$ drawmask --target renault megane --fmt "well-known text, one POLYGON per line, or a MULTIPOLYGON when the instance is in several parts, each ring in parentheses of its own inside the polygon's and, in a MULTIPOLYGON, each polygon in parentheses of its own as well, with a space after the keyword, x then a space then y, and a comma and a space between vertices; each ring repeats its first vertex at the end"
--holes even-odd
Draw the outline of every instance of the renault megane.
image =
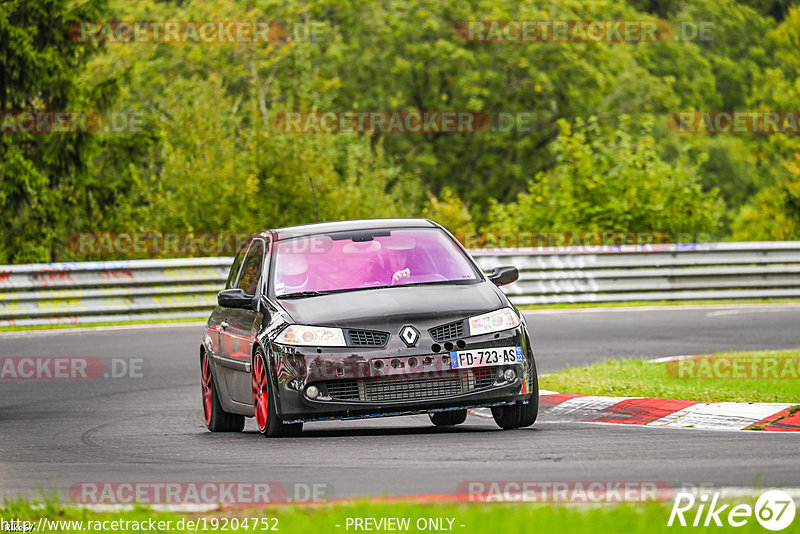
POLYGON ((529 426, 536 421, 538 402, 537 376, 530 336, 523 317, 498 287, 518 279, 516 267, 499 266, 486 276, 450 232, 426 219, 378 219, 311 224, 265 231, 248 238, 236 254, 225 287, 208 322, 200 349, 200 356, 205 423, 210 431, 242 431, 245 417, 254 417, 259 431, 267 437, 299 434, 304 422, 427 413, 435 426, 450 426, 464 422, 469 408, 489 407, 497 424, 504 430, 529 426))

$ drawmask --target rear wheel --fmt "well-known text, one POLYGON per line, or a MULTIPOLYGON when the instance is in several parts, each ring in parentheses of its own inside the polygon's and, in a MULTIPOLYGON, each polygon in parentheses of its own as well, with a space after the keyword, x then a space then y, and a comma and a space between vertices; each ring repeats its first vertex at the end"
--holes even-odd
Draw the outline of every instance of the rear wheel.
POLYGON ((452 426, 460 424, 466 420, 467 414, 467 409, 461 410, 452 410, 433 413, 429 414, 432 423, 436 426, 452 426))
POLYGON ((511 429, 527 427, 533 425, 537 418, 538 412, 538 401, 539 397, 538 386, 538 378, 534 360, 531 356, 530 363, 530 367, 528 371, 528 386, 532 391, 526 405, 521 401, 517 401, 513 405, 497 406, 491 408, 493 417, 497 425, 504 429, 511 429))
POLYGON ((208 429, 213 432, 239 432, 243 430, 244 426, 244 416, 227 412, 223 410, 219 400, 216 386, 214 382, 209 359, 204 350, 201 355, 201 369, 202 393, 204 416, 204 420, 208 429))
POLYGON ((252 370, 252 382, 255 420, 259 431, 266 437, 274 437, 295 436, 300 434, 302 430, 302 423, 284 424, 277 414, 276 403, 268 376, 268 367, 262 351, 259 347, 254 356, 252 370))

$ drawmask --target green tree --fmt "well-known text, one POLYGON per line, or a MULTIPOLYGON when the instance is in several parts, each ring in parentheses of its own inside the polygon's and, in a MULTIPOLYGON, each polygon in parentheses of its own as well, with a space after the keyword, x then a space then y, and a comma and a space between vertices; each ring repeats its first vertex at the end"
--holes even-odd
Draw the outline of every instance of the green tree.
POLYGON ((70 259, 64 248, 69 231, 256 231, 266 227, 311 222, 316 216, 308 179, 313 178, 323 219, 424 215, 439 220, 456 232, 488 227, 579 230, 608 229, 728 232, 733 220, 768 206, 791 219, 794 177, 790 170, 800 146, 793 136, 711 136, 674 134, 665 126, 668 112, 696 109, 798 109, 800 11, 784 2, 719 0, 597 2, 524 0, 510 4, 496 0, 298 1, 262 0, 112 1, 110 10, 100 1, 76 4, 62 0, 4 1, 0 21, 0 102, 3 109, 115 109, 146 112, 145 130, 137 135, 0 136, 0 205, 15 216, 0 222, 0 262, 70 259), (639 20, 658 17, 674 24, 710 21, 713 39, 646 43, 464 42, 457 28, 468 20, 639 20), (78 20, 198 21, 221 20, 283 21, 290 28, 313 24, 315 39, 263 43, 191 44, 75 44, 67 39, 69 23, 78 20), (309 110, 469 110, 516 118, 512 126, 473 134, 289 134, 277 132, 270 121, 280 112, 309 110))
POLYGON ((670 165, 659 158, 654 139, 646 133, 653 126, 647 122, 636 126, 624 118, 620 128, 610 132, 604 131, 594 118, 587 121, 577 120, 574 127, 565 121, 560 122, 560 134, 554 145, 557 156, 555 166, 547 172, 541 172, 529 183, 527 192, 520 194, 515 202, 504 205, 494 202, 491 212, 491 228, 498 231, 624 231, 676 233, 680 232, 709 233, 716 230, 721 204, 716 198, 716 191, 704 193, 698 178, 696 165, 684 159, 670 165))
MULTIPOLYGON (((422 194, 416 178, 385 155, 380 141, 356 134, 328 135, 280 133, 271 122, 280 111, 303 109, 330 109, 338 87, 333 74, 338 64, 323 57, 337 48, 333 38, 326 41, 189 45, 144 44, 140 46, 112 45, 108 56, 97 58, 92 68, 109 76, 120 70, 130 71, 131 82, 121 96, 125 106, 147 106, 152 134, 157 139, 143 167, 143 194, 132 211, 141 214, 130 229, 152 231, 255 232, 271 227, 314 222, 317 218, 308 178, 313 178, 323 221, 351 218, 412 216, 418 212, 422 194)), ((157 3, 119 4, 117 13, 124 20, 281 20, 288 24, 310 20, 298 3, 258 2, 258 6, 221 1, 191 2, 179 7, 157 3)))
POLYGON ((475 232, 476 228, 469 210, 463 201, 454 193, 449 188, 445 187, 442 191, 440 196, 438 197, 429 192, 428 195, 428 200, 422 210, 422 216, 437 222, 446 228, 457 237, 475 232))
MULTIPOLYGON (((778 134, 755 136, 752 143, 764 164, 759 170, 770 178, 755 195, 742 206, 732 224, 732 238, 739 240, 800 240, 800 141, 796 133, 778 134)), ((797 54, 797 47, 800 42, 800 7, 793 7, 779 26, 769 34, 769 38, 774 44, 779 62, 772 68, 765 70, 756 82, 757 88, 750 97, 750 108, 758 109, 791 111, 800 109, 800 58, 797 54)))
POLYGON ((520 43, 464 42, 457 31, 458 24, 471 20, 514 20, 637 19, 637 12, 618 2, 581 2, 566 0, 546 4, 529 0, 514 3, 449 0, 409 0, 387 4, 356 0, 351 9, 331 8, 332 31, 341 36, 343 64, 359 67, 338 69, 341 90, 333 103, 338 108, 366 110, 387 109, 483 111, 494 117, 501 113, 526 114, 526 123, 470 135, 437 133, 384 136, 387 153, 399 156, 407 169, 424 178, 426 186, 436 195, 447 186, 481 213, 491 197, 505 202, 524 189, 525 182, 538 171, 552 164, 550 144, 558 134, 557 121, 595 114, 607 116, 662 108, 660 102, 671 89, 638 64, 634 55, 637 46, 627 43, 520 43))
MULTIPOLYGON (((68 234, 97 218, 118 219, 115 209, 132 188, 131 157, 142 153, 142 142, 83 133, 55 134, 16 133, 0 135, 0 207, 4 215, 0 223, 0 262, 26 262, 53 261, 64 257, 68 234)), ((101 51, 101 45, 76 43, 70 40, 68 31, 72 22, 103 19, 109 14, 105 0, 93 0, 76 4, 65 0, 11 0, 3 2, 0 12, 0 111, 107 111, 113 103, 118 86, 116 77, 96 78, 89 83, 80 78, 90 59, 101 51)))

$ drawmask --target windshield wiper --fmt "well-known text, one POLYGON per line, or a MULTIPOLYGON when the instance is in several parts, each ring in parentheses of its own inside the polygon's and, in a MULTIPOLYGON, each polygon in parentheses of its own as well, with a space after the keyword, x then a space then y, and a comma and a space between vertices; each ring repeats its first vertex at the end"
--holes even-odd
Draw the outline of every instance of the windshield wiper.
POLYGON ((299 292, 282 295, 277 296, 278 299, 301 298, 324 295, 332 293, 334 291, 303 291, 299 292))
POLYGON ((278 299, 284 299, 301 298, 326 295, 337 293, 360 291, 375 289, 381 289, 407 287, 412 287, 429 285, 450 284, 456 284, 458 285, 471 283, 475 280, 466 279, 464 280, 440 280, 425 282, 421 282, 406 284, 399 283, 394 285, 386 285, 368 286, 349 288, 337 289, 321 291, 303 291, 295 293, 286 294, 277 296, 278 299))
POLYGON ((395 287, 397 286, 370 286, 350 288, 335 289, 320 291, 304 291, 277 296, 278 299, 301 298, 333 294, 337 293, 359 291, 371 289, 379 289, 384 288, 395 287))
POLYGON ((460 285, 466 285, 470 283, 474 282, 474 280, 466 279, 462 280, 460 279, 458 280, 439 280, 424 282, 418 282, 406 284, 399 283, 392 286, 386 286, 389 287, 414 287, 418 286, 439 285, 445 285, 449 284, 460 285))

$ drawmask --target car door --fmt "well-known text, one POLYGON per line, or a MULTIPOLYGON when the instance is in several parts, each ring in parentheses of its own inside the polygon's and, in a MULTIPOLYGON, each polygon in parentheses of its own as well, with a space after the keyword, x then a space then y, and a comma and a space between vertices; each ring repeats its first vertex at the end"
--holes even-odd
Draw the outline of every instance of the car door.
MULTIPOLYGON (((210 352, 212 357, 224 357, 226 354, 223 336, 224 331, 227 326, 227 320, 230 309, 217 304, 212 312, 206 332, 210 343, 210 352)), ((250 242, 247 241, 241 245, 234 258, 224 289, 230 289, 236 287, 239 272, 250 242)))
MULTIPOLYGON (((227 316, 227 325, 223 333, 226 355, 225 368, 224 372, 227 388, 234 401, 245 403, 252 403, 250 372, 252 348, 260 321, 261 314, 256 311, 238 308, 229 308, 227 316)), ((265 242, 261 237, 253 238, 241 268, 236 287, 255 297, 261 295, 260 287, 266 249, 265 242)))

